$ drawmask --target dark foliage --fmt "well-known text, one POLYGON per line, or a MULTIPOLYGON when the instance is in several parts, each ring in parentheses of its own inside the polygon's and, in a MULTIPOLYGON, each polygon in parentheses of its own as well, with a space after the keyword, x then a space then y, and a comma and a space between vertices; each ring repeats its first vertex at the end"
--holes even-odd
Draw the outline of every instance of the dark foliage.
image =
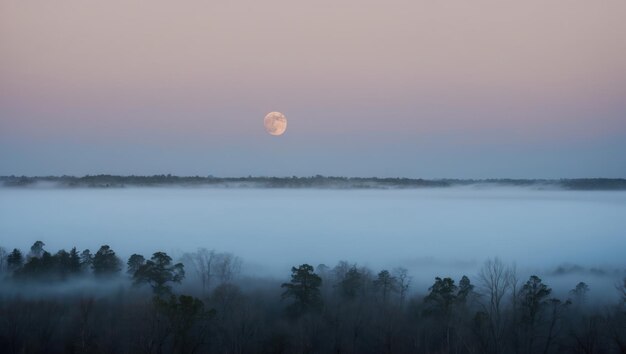
MULTIPOLYGON (((172 264, 172 259, 165 252, 155 252, 150 260, 139 266, 133 274, 133 279, 136 284, 146 283, 150 285, 157 296, 162 296, 171 293, 171 286, 167 283, 180 283, 184 276, 184 268, 182 263, 172 264)), ((129 266, 138 261, 137 255, 133 255, 129 261, 129 266)), ((142 260, 144 258, 140 256, 142 260)))
POLYGON ((288 283, 284 283, 280 286, 285 289, 282 295, 283 299, 292 299, 293 301, 287 308, 288 312, 294 316, 299 316, 308 312, 321 310, 322 306, 322 301, 320 287, 322 283, 322 279, 318 275, 314 273, 314 268, 306 263, 297 267, 292 267, 291 281, 288 283))
POLYGON ((575 190, 626 190, 626 179, 620 178, 585 178, 552 180, 538 179, 484 179, 480 180, 442 179, 431 180, 423 179, 397 178, 388 178, 338 177, 317 175, 309 177, 228 177, 224 178, 211 176, 175 176, 167 175, 142 176, 88 175, 82 177, 66 176, 31 177, 25 176, 0 176, 0 183, 9 187, 26 187, 39 182, 53 182, 63 186, 72 187, 111 188, 130 186, 191 185, 207 185, 211 186, 234 185, 241 187, 292 188, 402 188, 442 187, 459 186, 477 184, 486 185, 554 187, 575 190))
MULTIPOLYGON (((42 243, 35 246, 25 261, 19 250, 5 253, 1 289, 22 289, 26 296, 0 291, 0 352, 6 353, 476 353, 623 353, 626 348, 626 280, 617 286, 620 302, 592 304, 586 293, 593 291, 583 282, 574 285, 569 298, 558 299, 548 284, 534 274, 518 286, 514 269, 497 260, 487 262, 474 285, 470 277, 464 276, 456 283, 451 277, 437 277, 429 289, 413 289, 409 297, 410 278, 405 270, 371 272, 366 268, 341 262, 335 267, 302 265, 291 268, 291 278, 287 283, 249 277, 236 279, 234 271, 216 278, 216 285, 209 287, 202 285, 203 271, 195 277, 184 278, 184 266, 162 252, 157 252, 148 260, 134 253, 128 260, 128 272, 120 273, 121 263, 111 248, 104 245, 92 258, 89 252, 67 251, 47 252, 42 243), (28 293, 34 289, 55 289, 67 287, 62 297, 47 293, 28 293), (134 283, 150 285, 154 294, 130 285, 134 283), (90 280, 95 285, 91 290, 81 285, 90 280)), ((215 258, 212 266, 231 263, 215 258)))
POLYGON ((116 255, 114 251, 107 245, 103 245, 93 257, 91 261, 91 266, 95 275, 100 276, 110 276, 120 272, 121 268, 121 261, 116 255))
POLYGON ((20 250, 16 249, 14 249, 7 257, 7 261, 8 269, 11 271, 21 268, 24 262, 24 258, 20 250))

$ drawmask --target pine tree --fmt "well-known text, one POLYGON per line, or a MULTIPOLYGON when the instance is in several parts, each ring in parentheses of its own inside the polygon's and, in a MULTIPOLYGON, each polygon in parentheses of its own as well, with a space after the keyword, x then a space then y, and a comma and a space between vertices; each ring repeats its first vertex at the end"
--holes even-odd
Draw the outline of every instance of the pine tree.
POLYGON ((92 267, 94 274, 98 276, 102 276, 113 275, 117 273, 121 270, 121 261, 116 255, 114 251, 107 245, 103 245, 93 257, 92 267))
POLYGON ((136 254, 134 254, 129 257, 127 264, 127 274, 131 275, 132 276, 138 271, 140 267, 144 265, 146 261, 145 259, 142 255, 136 254))
POLYGON ((73 247, 70 252, 69 255, 69 270, 70 272, 75 274, 80 272, 81 268, 81 259, 79 254, 77 251, 76 247, 73 247))
POLYGON ((383 270, 378 274, 377 279, 373 280, 374 289, 381 294, 383 302, 386 302, 390 294, 390 293, 397 292, 398 288, 397 279, 393 276, 387 270, 383 270))
POLYGON ((295 301, 287 307, 287 309, 290 314, 297 316, 310 311, 319 311, 322 307, 322 301, 320 287, 322 283, 322 279, 318 275, 314 273, 314 268, 310 265, 304 264, 297 267, 292 267, 291 281, 288 283, 284 283, 280 286, 285 289, 282 295, 282 299, 291 298, 295 301))
POLYGON ((165 252, 155 252, 152 257, 137 269, 133 276, 135 284, 148 283, 152 288, 154 293, 158 296, 162 296, 171 293, 171 286, 167 283, 180 283, 185 276, 183 263, 172 264, 172 259, 165 252))
POLYGON ((17 249, 14 249, 7 257, 7 264, 9 271, 14 271, 22 267, 24 263, 24 258, 21 251, 17 249))

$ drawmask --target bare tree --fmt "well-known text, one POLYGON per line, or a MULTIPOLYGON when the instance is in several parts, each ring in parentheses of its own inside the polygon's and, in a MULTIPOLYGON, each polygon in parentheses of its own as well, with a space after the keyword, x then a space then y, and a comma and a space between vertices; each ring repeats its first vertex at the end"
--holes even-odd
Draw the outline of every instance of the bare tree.
POLYGON ((498 353, 502 351, 501 345, 504 334, 503 303, 505 296, 510 290, 515 279, 514 268, 505 265, 499 258, 487 260, 479 272, 479 282, 486 296, 486 300, 482 302, 483 309, 488 316, 489 322, 489 331, 494 348, 494 352, 498 353))
POLYGON ((392 273, 396 279, 398 284, 398 293, 400 297, 400 304, 403 305, 411 282, 412 277, 408 275, 408 270, 405 268, 399 267, 392 269, 392 273))
POLYGON ((549 353, 550 348, 553 343, 559 335, 563 328, 563 314, 571 303, 570 299, 563 303, 559 300, 555 298, 550 298, 547 302, 550 308, 550 316, 549 323, 548 332, 546 336, 546 340, 543 352, 545 354, 549 353))
POLYGON ((231 283, 239 273, 241 269, 241 263, 242 263, 240 258, 230 253, 220 253, 215 255, 216 260, 215 265, 216 271, 215 273, 218 279, 221 284, 226 283, 231 283))
POLYGON ((202 284, 203 293, 205 294, 210 290, 219 284, 232 282, 240 272, 242 262, 240 258, 229 253, 218 253, 214 250, 209 250, 205 248, 199 248, 196 252, 183 254, 182 261, 192 268, 200 279, 202 284))
POLYGON ((213 267, 216 254, 214 250, 208 250, 205 248, 200 248, 194 253, 185 253, 183 256, 183 263, 190 265, 194 270, 201 281, 203 293, 204 295, 210 288, 214 270, 213 267))

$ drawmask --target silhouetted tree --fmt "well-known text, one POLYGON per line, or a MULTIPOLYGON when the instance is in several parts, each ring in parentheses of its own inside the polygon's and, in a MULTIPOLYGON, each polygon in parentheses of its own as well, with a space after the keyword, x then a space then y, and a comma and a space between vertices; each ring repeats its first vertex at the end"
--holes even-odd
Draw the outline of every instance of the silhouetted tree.
POLYGON ((84 249, 80 256, 80 266, 82 270, 87 270, 92 268, 93 262, 93 256, 90 251, 89 249, 84 249))
POLYGON ((393 270, 393 275, 397 280, 399 296, 400 296, 400 304, 403 305, 411 282, 411 278, 408 274, 408 270, 406 268, 398 267, 393 270))
POLYGON ((198 322, 209 319, 215 315, 215 310, 204 311, 204 303, 200 300, 191 296, 183 295, 178 296, 170 295, 169 299, 165 300, 158 297, 153 298, 155 305, 158 311, 166 317, 173 336, 172 352, 179 353, 191 353, 195 351, 198 343, 202 341, 202 336, 206 335, 203 330, 195 336, 194 340, 191 340, 189 335, 191 330, 198 322))
POLYGON ((116 255, 114 251, 107 245, 103 245, 93 257, 92 266, 95 275, 100 276, 108 276, 113 275, 117 273, 121 270, 121 261, 116 255))
POLYGON ((448 318, 457 299, 457 287, 451 278, 444 278, 436 277, 435 282, 429 289, 430 293, 423 299, 427 306, 425 310, 425 315, 437 315, 447 317, 448 318))
POLYGON ((530 323, 534 323, 536 317, 547 298, 551 293, 552 290, 545 284, 542 281, 538 276, 532 275, 529 279, 523 286, 520 292, 521 301, 520 305, 524 311, 524 320, 530 323))
POLYGON ((382 300, 383 302, 387 302, 388 296, 392 293, 394 293, 398 291, 397 279, 390 274, 388 270, 384 270, 379 273, 377 277, 373 282, 374 287, 375 291, 381 294, 382 300))
POLYGON ((457 300, 457 287, 452 279, 448 277, 444 278, 436 277, 435 282, 429 289, 430 293, 423 299, 426 306, 423 312, 425 316, 433 317, 439 321, 443 326, 445 338, 443 340, 445 347, 441 350, 450 351, 451 345, 451 324, 453 308, 457 300))
POLYGON ((55 263, 56 259, 48 251, 42 251, 39 257, 34 256, 30 256, 23 266, 15 271, 14 274, 17 278, 24 279, 31 279, 38 278, 46 280, 54 280, 50 276, 55 274, 59 269, 55 263))
POLYGON ((167 283, 180 283, 185 276, 183 263, 172 264, 172 259, 165 252, 155 252, 150 260, 146 261, 134 274, 133 277, 135 284, 147 283, 151 286, 155 295, 160 296, 171 293, 171 286, 167 283))
POLYGON ((69 271, 72 273, 79 273, 81 269, 81 259, 76 247, 74 247, 70 250, 69 255, 69 271))
POLYGON ((54 265, 54 270, 56 271, 56 275, 60 277, 61 279, 65 279, 67 275, 70 271, 71 266, 70 265, 70 254, 66 251, 62 249, 57 252, 53 257, 52 261, 54 265))
POLYGON ((294 300, 287 308, 288 312, 294 316, 298 316, 310 311, 319 311, 322 307, 322 300, 320 290, 322 280, 318 275, 314 273, 314 268, 306 263, 297 267, 292 267, 291 281, 288 283, 284 283, 280 286, 285 289, 282 295, 282 299, 291 298, 294 300))
POLYGON ((586 300, 587 293, 589 292, 589 287, 587 284, 583 282, 579 282, 574 289, 572 289, 569 293, 574 299, 575 304, 584 304, 586 300))
POLYGON ((29 257, 41 258, 44 252, 43 247, 46 245, 41 241, 37 241, 31 246, 30 250, 29 257))
POLYGON ((344 275, 340 282, 339 282, 338 286, 343 297, 349 300, 356 298, 363 289, 364 283, 363 275, 356 266, 352 266, 344 275))
POLYGON ((14 271, 22 267, 24 262, 24 258, 21 251, 17 249, 14 249, 7 257, 7 266, 9 270, 10 271, 14 271))
MULTIPOLYGON (((515 273, 512 267, 507 266, 498 258, 487 260, 479 272, 479 283, 485 296, 481 302, 483 310, 482 315, 477 318, 482 319, 487 328, 488 336, 492 352, 499 353, 502 351, 502 342, 504 338, 506 325, 504 315, 503 317, 504 308, 503 304, 505 297, 515 285, 513 281, 515 277, 515 273)), ((513 295, 516 295, 513 289, 513 295)))
POLYGON ((466 276, 464 274, 459 282, 457 297, 457 301, 464 304, 466 303, 468 299, 472 294, 474 289, 474 285, 471 284, 470 279, 466 276))
POLYGON ((195 253, 185 253, 182 258, 184 262, 194 270, 201 281, 203 294, 205 294, 211 287, 214 270, 213 266, 215 257, 215 251, 204 248, 199 248, 195 253))
POLYGON ((571 300, 568 300, 564 303, 559 300, 560 299, 552 298, 547 300, 547 304, 550 310, 549 313, 549 320, 547 333, 545 336, 545 344, 543 349, 543 353, 546 354, 548 353, 555 339, 562 330, 562 322, 563 314, 571 304, 571 300))
POLYGON ((538 323, 540 313, 548 301, 548 298, 552 291, 538 276, 532 275, 520 290, 520 301, 521 319, 524 330, 525 340, 522 341, 525 353, 532 353, 536 351, 535 345, 536 333, 535 333, 538 323))
POLYGON ((215 273, 220 283, 228 283, 232 281, 239 274, 241 267, 241 262, 240 258, 230 253, 219 253, 214 256, 216 256, 215 269, 215 273))
POLYGON ((196 274, 201 279, 203 292, 205 293, 217 285, 233 281, 240 271, 241 267, 241 262, 240 258, 229 253, 218 253, 213 250, 208 250, 205 248, 201 248, 193 253, 185 253, 182 258, 183 262, 192 267, 196 274))
POLYGON ((131 275, 132 277, 139 269, 139 268, 145 264, 145 260, 144 256, 138 254, 134 254, 129 257, 129 258, 127 262, 127 274, 131 275))
MULTIPOLYGON (((589 305, 579 300, 577 307, 553 297, 550 288, 534 275, 516 291, 514 269, 499 262, 489 261, 474 288, 474 278, 463 276, 457 283, 449 278, 436 278, 425 297, 414 296, 404 306, 400 288, 410 282, 406 271, 380 271, 375 277, 367 268, 341 262, 331 270, 323 266, 315 269, 306 264, 292 268, 291 281, 281 286, 282 297, 277 296, 278 285, 270 280, 249 277, 240 282, 230 280, 215 286, 222 279, 217 269, 218 257, 212 260, 213 288, 202 301, 195 297, 203 293, 200 279, 186 279, 183 287, 190 295, 173 295, 170 287, 182 274, 165 253, 156 253, 148 262, 138 255, 129 257, 135 283, 149 283, 158 295, 148 302, 144 291, 130 291, 116 285, 128 281, 103 282, 91 290, 80 283, 67 286, 40 286, 43 282, 58 281, 80 266, 79 255, 75 248, 68 252, 61 250, 52 254, 43 249, 39 257, 29 257, 25 263, 19 250, 9 253, 6 258, 18 259, 12 277, 0 277, 0 352, 15 353, 63 352, 86 353, 97 352, 142 353, 271 353, 483 353, 626 353, 626 283, 616 285, 620 295, 619 305, 609 297, 589 305), (492 323, 498 310, 502 319, 500 331, 495 330, 498 344, 494 344, 492 323), (350 299, 341 288, 352 281, 357 285, 350 299), (288 321, 277 310, 286 306, 288 321), (103 291, 102 286, 113 286, 113 291, 103 291), (36 281, 24 286, 22 279, 36 281), (14 292, 29 296, 13 296, 14 292), (57 289, 64 289, 61 297, 57 289)), ((575 299, 588 292, 586 284, 580 282, 570 294, 575 299)))

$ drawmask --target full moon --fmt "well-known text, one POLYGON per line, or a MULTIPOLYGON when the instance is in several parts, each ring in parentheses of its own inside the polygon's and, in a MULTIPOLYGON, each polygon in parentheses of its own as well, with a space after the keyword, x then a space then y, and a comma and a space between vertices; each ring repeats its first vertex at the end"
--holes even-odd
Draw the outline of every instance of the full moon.
POLYGON ((265 116, 264 121, 264 126, 267 132, 272 135, 277 136, 283 135, 286 130, 287 126, 287 120, 284 114, 277 112, 270 112, 265 116))

